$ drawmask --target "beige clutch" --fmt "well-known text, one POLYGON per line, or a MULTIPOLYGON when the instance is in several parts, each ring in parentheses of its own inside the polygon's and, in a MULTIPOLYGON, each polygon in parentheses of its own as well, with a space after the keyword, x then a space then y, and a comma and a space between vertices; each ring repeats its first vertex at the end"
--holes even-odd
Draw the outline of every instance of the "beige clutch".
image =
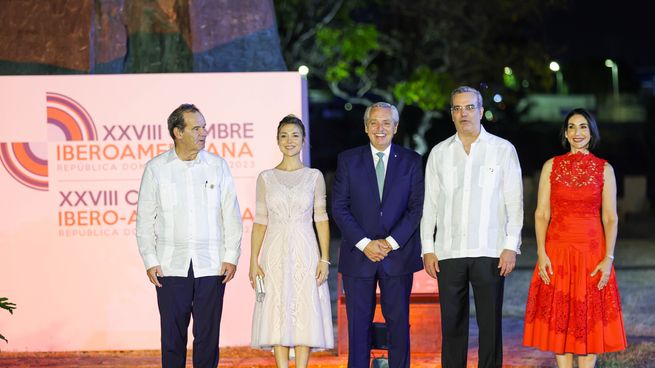
POLYGON ((263 278, 262 278, 258 275, 256 278, 255 288, 256 294, 256 301, 259 302, 263 302, 265 295, 265 287, 263 278))

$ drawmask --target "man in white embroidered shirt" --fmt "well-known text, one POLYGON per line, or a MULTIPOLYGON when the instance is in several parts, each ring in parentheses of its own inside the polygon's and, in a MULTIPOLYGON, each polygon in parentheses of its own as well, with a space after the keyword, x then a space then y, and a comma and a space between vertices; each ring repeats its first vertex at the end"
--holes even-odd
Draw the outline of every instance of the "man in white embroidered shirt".
POLYGON ((241 216, 231 173, 225 160, 204 150, 207 134, 205 118, 193 104, 183 104, 171 113, 168 119, 168 130, 175 143, 174 148, 152 159, 146 164, 139 193, 136 230, 137 244, 150 281, 156 288, 160 315, 162 367, 186 367, 187 330, 192 314, 194 320, 193 367, 217 367, 219 358, 219 334, 225 284, 234 277, 239 256, 242 231, 241 216))
POLYGON ((422 251, 425 270, 432 277, 438 279, 442 318, 442 367, 449 368, 467 366, 469 307, 469 282, 473 289, 479 333, 479 367, 502 367, 502 307, 504 278, 513 270, 520 247, 520 233, 523 221, 522 186, 521 170, 515 149, 509 142, 486 132, 480 122, 483 114, 482 97, 477 90, 464 86, 453 90, 451 97, 451 112, 456 131, 455 135, 437 144, 430 152, 425 175, 425 196, 421 228, 422 251))

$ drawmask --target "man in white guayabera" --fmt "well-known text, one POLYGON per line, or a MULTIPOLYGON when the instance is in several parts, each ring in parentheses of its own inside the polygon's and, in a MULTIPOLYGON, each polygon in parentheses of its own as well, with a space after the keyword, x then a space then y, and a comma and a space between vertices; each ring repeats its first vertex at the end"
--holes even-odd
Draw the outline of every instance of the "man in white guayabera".
POLYGON ((161 326, 162 367, 185 367, 188 325, 193 315, 193 367, 217 367, 219 358, 219 335, 225 285, 234 277, 239 256, 242 231, 241 217, 233 180, 227 163, 221 158, 204 150, 207 134, 205 118, 193 104, 183 104, 171 113, 168 119, 168 129, 175 144, 174 148, 150 160, 146 165, 141 184, 138 203, 136 233, 138 245, 150 282, 156 287, 161 326))
POLYGON ((422 250, 425 270, 432 277, 438 279, 442 320, 442 364, 444 368, 463 368, 467 366, 469 310, 469 283, 473 289, 479 333, 479 367, 502 367, 502 309, 504 278, 513 270, 520 247, 520 235, 523 219, 522 184, 521 170, 515 148, 507 141, 486 132, 480 121, 484 111, 480 92, 470 87, 458 87, 451 94, 451 114, 457 133, 436 145, 429 155, 425 177, 425 195, 421 227, 422 250))

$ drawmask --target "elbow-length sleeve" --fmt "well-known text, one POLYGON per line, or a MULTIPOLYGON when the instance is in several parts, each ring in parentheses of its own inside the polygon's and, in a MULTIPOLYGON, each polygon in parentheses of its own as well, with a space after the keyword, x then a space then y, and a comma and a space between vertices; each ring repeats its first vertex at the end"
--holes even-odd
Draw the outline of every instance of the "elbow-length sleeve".
POLYGON ((260 173, 257 179, 256 186, 256 202, 255 217, 254 222, 258 224, 267 225, 268 221, 268 212, 266 202, 266 191, 265 182, 263 177, 263 173, 260 173))
POLYGON ((316 179, 314 195, 314 222, 328 221, 328 215, 326 209, 326 187, 324 178, 322 174, 319 170, 316 170, 317 174, 316 179))

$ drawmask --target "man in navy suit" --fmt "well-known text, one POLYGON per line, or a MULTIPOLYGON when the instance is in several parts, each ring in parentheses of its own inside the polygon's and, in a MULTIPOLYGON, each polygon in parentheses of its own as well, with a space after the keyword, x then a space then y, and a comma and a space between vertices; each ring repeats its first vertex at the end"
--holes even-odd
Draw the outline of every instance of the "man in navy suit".
POLYGON ((381 307, 389 332, 389 365, 395 368, 410 367, 409 302, 414 273, 422 268, 420 237, 418 229, 421 218, 424 192, 424 182, 421 157, 417 153, 390 143, 399 125, 399 115, 395 106, 387 103, 375 103, 367 108, 364 115, 364 125, 370 144, 345 151, 339 155, 335 181, 333 186, 332 215, 342 234, 339 261, 339 271, 342 275, 348 321, 349 351, 348 368, 369 368, 373 317, 376 303, 376 286, 379 285, 381 307))

